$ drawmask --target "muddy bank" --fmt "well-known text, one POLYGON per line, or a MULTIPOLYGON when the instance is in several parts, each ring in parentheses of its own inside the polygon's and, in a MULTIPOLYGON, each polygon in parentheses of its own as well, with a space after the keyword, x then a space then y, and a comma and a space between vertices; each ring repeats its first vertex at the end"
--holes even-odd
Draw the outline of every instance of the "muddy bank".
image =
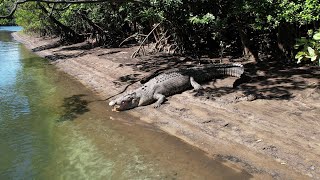
MULTIPOLYGON (((157 110, 150 106, 140 107, 127 112, 132 115, 154 125, 167 132, 203 150, 211 157, 225 160, 227 165, 242 167, 260 179, 270 178, 279 179, 320 179, 320 127, 319 116, 320 112, 319 93, 319 68, 297 69, 283 68, 261 67, 251 74, 250 79, 235 89, 232 86, 235 78, 228 78, 208 83, 204 91, 200 93, 195 93, 191 90, 169 97, 167 102, 157 110), (255 98, 250 99, 251 95, 255 98)), ((39 55, 47 58, 61 70, 69 74, 96 93, 103 99, 119 93, 129 84, 143 78, 160 69, 167 69, 171 67, 177 67, 181 64, 190 64, 187 58, 160 56, 146 57, 141 59, 131 58, 131 54, 135 51, 135 47, 131 48, 118 48, 114 49, 92 48, 90 44, 85 43, 66 46, 62 46, 57 43, 57 39, 44 39, 26 36, 15 32, 13 36, 39 55)), ((132 89, 139 86, 139 81, 127 89, 132 89)), ((246 71, 254 69, 248 65, 246 71)))

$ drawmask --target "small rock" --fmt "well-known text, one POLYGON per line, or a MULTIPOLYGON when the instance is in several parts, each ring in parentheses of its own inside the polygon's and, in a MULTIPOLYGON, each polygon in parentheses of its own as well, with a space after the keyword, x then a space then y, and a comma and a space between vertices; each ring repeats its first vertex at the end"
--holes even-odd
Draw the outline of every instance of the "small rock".
POLYGON ((307 176, 311 177, 312 179, 313 175, 309 173, 308 173, 307 172, 307 176))
POLYGON ((258 70, 256 73, 258 76, 266 76, 266 75, 265 71, 258 70))
POLYGON ((251 94, 247 96, 247 101, 252 101, 256 99, 256 96, 251 94))
POLYGON ((179 59, 180 61, 184 61, 188 58, 184 57, 180 57, 179 59))
POLYGON ((314 171, 315 170, 315 166, 311 166, 310 169, 310 170, 314 171))
POLYGON ((143 65, 137 65, 136 68, 141 69, 143 68, 143 65))

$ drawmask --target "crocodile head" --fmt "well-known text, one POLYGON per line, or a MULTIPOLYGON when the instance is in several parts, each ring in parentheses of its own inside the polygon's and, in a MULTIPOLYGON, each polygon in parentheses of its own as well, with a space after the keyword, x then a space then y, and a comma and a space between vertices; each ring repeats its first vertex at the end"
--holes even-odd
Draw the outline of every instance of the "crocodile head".
POLYGON ((134 93, 130 93, 120 97, 114 100, 109 103, 109 106, 111 106, 114 108, 111 110, 116 111, 122 111, 134 108, 138 106, 140 98, 138 97, 137 96, 135 92, 134 93))

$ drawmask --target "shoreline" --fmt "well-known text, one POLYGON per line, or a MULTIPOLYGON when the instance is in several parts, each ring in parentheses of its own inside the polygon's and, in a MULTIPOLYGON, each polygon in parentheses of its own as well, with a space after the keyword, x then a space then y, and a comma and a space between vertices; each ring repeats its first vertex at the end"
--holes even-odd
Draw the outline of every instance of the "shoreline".
MULTIPOLYGON (((297 179, 320 178, 320 164, 318 160, 320 156, 320 150, 315 150, 320 148, 320 134, 314 134, 309 142, 305 142, 305 136, 309 136, 309 133, 297 139, 296 132, 306 131, 311 127, 317 129, 320 125, 316 123, 318 104, 311 108, 315 108, 311 118, 315 122, 299 129, 294 129, 297 125, 302 126, 309 123, 296 122, 294 118, 291 114, 285 114, 284 117, 291 117, 283 122, 274 121, 280 116, 274 111, 287 104, 293 109, 307 103, 298 99, 287 101, 265 100, 259 99, 251 102, 245 101, 234 103, 223 103, 194 97, 190 90, 168 98, 168 102, 156 110, 150 106, 141 107, 125 112, 133 116, 151 124, 164 131, 204 151, 209 157, 224 160, 228 166, 244 169, 258 179, 297 179), (267 110, 258 112, 256 108, 270 106, 267 110), (289 130, 283 129, 287 125, 289 130), (303 155, 299 154, 304 151, 303 155)), ((32 37, 17 32, 12 34, 14 39, 22 43, 29 49, 38 48, 36 54, 49 59, 60 70, 70 75, 97 94, 103 99, 116 94, 123 90, 127 83, 118 80, 122 78, 133 78, 147 76, 148 72, 137 71, 129 65, 140 61, 130 57, 135 48, 116 48, 104 49, 100 48, 86 49, 75 45, 51 47, 47 46, 58 39, 45 39, 32 37)), ((230 85, 231 78, 225 81, 221 81, 223 85, 230 85)), ((138 82, 128 88, 133 89, 139 86, 138 82)), ((237 93, 221 96, 226 98, 237 93)), ((284 108, 283 112, 291 111, 284 108)))

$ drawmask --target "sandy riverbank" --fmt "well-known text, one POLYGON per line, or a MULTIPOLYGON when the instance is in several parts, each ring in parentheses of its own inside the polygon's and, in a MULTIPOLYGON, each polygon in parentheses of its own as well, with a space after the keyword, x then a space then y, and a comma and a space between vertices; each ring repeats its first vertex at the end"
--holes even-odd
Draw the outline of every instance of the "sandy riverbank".
MULTIPOLYGON (((167 102, 157 110, 150 106, 140 107, 126 112, 144 121, 150 123, 167 132, 205 151, 211 157, 225 160, 228 165, 241 167, 260 179, 272 178, 277 179, 320 179, 320 126, 319 117, 320 113, 319 80, 319 68, 306 69, 298 68, 293 70, 268 68, 256 71, 257 76, 252 76, 253 80, 242 84, 238 89, 231 89, 234 78, 226 78, 207 85, 206 92, 201 96, 197 96, 191 91, 169 97, 167 102), (254 93, 257 99, 253 101, 247 101, 243 94, 247 94, 254 93)), ((141 59, 134 59, 130 57, 136 48, 119 48, 111 49, 95 48, 91 49, 89 45, 84 43, 66 46, 61 46, 55 43, 58 39, 45 39, 27 36, 19 33, 13 33, 15 39, 21 42, 41 56, 50 59, 55 66, 72 76, 104 99, 121 91, 131 81, 137 80, 166 65, 175 66, 181 59, 164 56, 148 57, 141 59)), ((129 89, 138 87, 140 83, 134 83, 129 89)))

